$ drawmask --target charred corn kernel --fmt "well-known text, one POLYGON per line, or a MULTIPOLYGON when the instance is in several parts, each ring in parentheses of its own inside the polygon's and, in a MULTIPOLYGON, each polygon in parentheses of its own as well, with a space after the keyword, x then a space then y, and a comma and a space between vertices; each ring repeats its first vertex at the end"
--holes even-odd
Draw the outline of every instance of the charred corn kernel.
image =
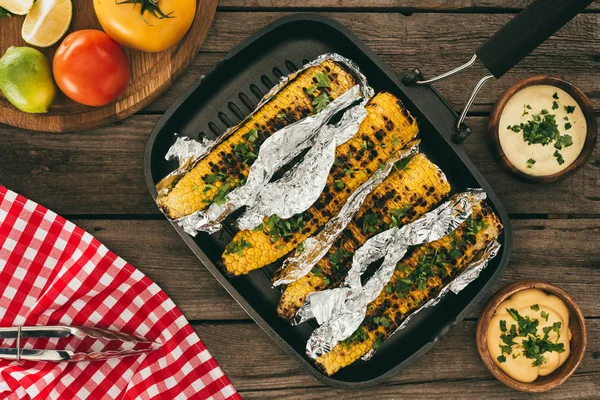
POLYGON ((333 349, 316 360, 317 365, 324 370, 327 375, 331 375, 357 360, 371 350, 376 348, 395 331, 409 313, 413 312, 434 296, 464 268, 483 249, 501 233, 502 226, 496 215, 485 205, 480 205, 474 211, 473 215, 457 228, 455 232, 437 241, 419 246, 397 264, 393 277, 376 299, 368 305, 365 320, 350 338, 337 344, 333 349))
POLYGON ((348 272, 354 252, 370 238, 376 234, 395 226, 401 226, 415 220, 428 211, 450 192, 450 186, 444 174, 423 154, 418 154, 409 159, 401 160, 386 179, 367 196, 361 207, 337 240, 331 247, 329 253, 315 265, 311 272, 297 281, 290 283, 283 292, 277 310, 281 317, 292 320, 309 293, 339 286, 348 272))
POLYGON ((316 112, 319 106, 315 98, 322 95, 333 101, 357 83, 354 76, 339 64, 331 60, 327 60, 319 65, 308 68, 294 78, 275 96, 239 126, 221 142, 189 172, 182 177, 166 194, 160 193, 157 202, 160 208, 173 220, 207 208, 213 202, 224 201, 227 194, 246 179, 251 165, 255 158, 262 143, 271 135, 278 130, 316 112))
POLYGON ((328 177, 325 187, 319 198, 310 209, 287 220, 281 221, 277 217, 265 218, 262 229, 246 230, 237 233, 223 254, 223 264, 229 274, 237 276, 265 266, 281 258, 298 246, 302 241, 316 232, 333 216, 337 214, 353 191, 363 183, 378 169, 381 164, 386 162, 394 151, 400 149, 416 136, 418 129, 416 121, 408 112, 397 97, 389 93, 384 92, 376 95, 367 105, 367 114, 354 138, 336 148, 336 159, 328 177), (257 251, 231 252, 229 248, 242 240, 248 243, 257 251))

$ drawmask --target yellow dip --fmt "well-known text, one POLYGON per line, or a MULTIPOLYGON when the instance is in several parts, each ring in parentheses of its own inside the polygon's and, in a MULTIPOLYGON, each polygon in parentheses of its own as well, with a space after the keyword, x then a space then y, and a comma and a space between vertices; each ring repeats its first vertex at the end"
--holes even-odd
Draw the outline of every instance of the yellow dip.
POLYGON ((507 103, 502 112, 499 124, 499 141, 503 151, 510 163, 523 173, 534 176, 545 176, 554 174, 563 170, 573 163, 581 152, 583 148, 587 132, 587 124, 581 108, 572 96, 560 88, 547 85, 533 85, 525 88, 517 92, 507 103), (548 139, 548 144, 540 143, 545 135, 548 139), (540 126, 535 133, 530 135, 535 125, 540 126))
POLYGON ((494 362, 509 376, 516 380, 523 382, 533 382, 539 376, 544 376, 550 374, 565 362, 569 355, 571 334, 569 327, 569 311, 563 301, 554 295, 550 295, 538 289, 528 289, 515 294, 499 305, 490 321, 487 332, 487 338, 488 348, 494 362))

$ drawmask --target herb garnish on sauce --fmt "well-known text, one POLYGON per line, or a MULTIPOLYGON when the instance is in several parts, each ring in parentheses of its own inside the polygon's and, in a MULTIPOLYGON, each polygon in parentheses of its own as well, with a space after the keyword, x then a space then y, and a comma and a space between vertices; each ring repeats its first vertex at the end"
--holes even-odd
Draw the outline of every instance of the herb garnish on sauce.
MULTIPOLYGON (((544 146, 554 142, 554 146, 557 150, 553 154, 560 166, 564 163, 564 159, 559 151, 564 147, 568 147, 573 144, 571 135, 561 135, 556 120, 556 115, 550 113, 547 109, 543 109, 539 114, 533 114, 530 120, 525 123, 521 123, 518 125, 510 125, 506 128, 516 133, 522 133, 524 141, 530 145, 535 144, 540 144, 544 146)), ((536 161, 530 158, 526 163, 528 168, 532 168, 536 161)), ((576 107, 573 106, 564 106, 568 113, 572 113, 576 107)), ((552 109, 555 110, 559 108, 558 101, 553 101, 552 109)), ((523 115, 528 115, 527 109, 531 109, 530 105, 524 105, 525 110, 523 115)), ((571 129, 572 125, 568 122, 564 125, 565 130, 571 129)), ((558 99, 558 93, 554 92, 553 98, 558 99)))
MULTIPOLYGON (((500 330, 503 332, 500 337, 504 344, 498 345, 503 353, 496 359, 501 363, 506 362, 506 358, 505 354, 511 354, 514 360, 521 354, 513 354, 513 346, 518 344, 513 340, 517 337, 524 337, 520 345, 523 350, 523 354, 525 357, 533 360, 532 366, 540 366, 546 362, 544 354, 550 352, 556 352, 561 353, 565 351, 563 343, 558 343, 560 336, 561 322, 556 322, 551 326, 545 327, 542 329, 544 336, 542 337, 538 335, 537 330, 539 323, 539 319, 521 316, 518 311, 512 308, 506 310, 516 323, 511 324, 510 331, 507 332, 506 320, 500 320, 500 330), (557 339, 553 342, 549 340, 549 335, 552 330, 558 334, 557 339)), ((547 321, 549 314, 542 310, 539 314, 547 321)), ((529 307, 534 311, 539 311, 540 306, 536 304, 529 307)))

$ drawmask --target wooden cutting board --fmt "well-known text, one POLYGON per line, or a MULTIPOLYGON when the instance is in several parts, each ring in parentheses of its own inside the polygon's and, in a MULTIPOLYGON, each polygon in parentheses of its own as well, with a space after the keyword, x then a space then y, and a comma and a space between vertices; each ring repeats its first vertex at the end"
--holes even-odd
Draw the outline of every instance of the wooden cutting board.
MULTIPOLYGON (((125 48, 131 67, 131 80, 128 88, 115 102, 101 107, 88 107, 75 102, 60 93, 47 114, 29 114, 20 111, 13 106, 0 94, 0 122, 14 126, 32 130, 58 132, 88 129, 120 120, 140 110, 165 91, 189 64, 198 52, 207 34, 216 10, 217 0, 198 0, 197 12, 192 26, 182 40, 167 50, 157 53, 147 53, 125 48)), ((11 46, 28 46, 21 37, 21 28, 25 16, 13 16, 0 19, 0 56, 11 46)), ((96 17, 91 0, 73 0, 73 21, 67 34, 82 29, 102 29, 96 17)), ((62 40, 46 49, 39 49, 51 62, 55 52, 62 40)))

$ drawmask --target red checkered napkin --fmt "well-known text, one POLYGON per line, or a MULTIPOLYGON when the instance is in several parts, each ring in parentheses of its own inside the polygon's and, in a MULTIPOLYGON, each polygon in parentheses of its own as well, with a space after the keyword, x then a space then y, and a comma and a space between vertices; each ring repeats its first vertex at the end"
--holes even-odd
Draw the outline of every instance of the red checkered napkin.
MULTIPOLYGON (((0 361, 0 399, 220 399, 240 397, 180 311, 165 293, 145 275, 117 256, 86 232, 47 209, 0 186, 0 327, 22 325, 53 325, 92 326, 135 334, 163 344, 160 348, 150 353, 105 361, 76 363, 22 362, 0 361)), ((92 339, 66 341, 46 340, 29 343, 25 347, 74 347, 78 351, 102 350, 106 344, 92 339)), ((14 340, 0 342, 3 347, 14 346, 14 340)))

